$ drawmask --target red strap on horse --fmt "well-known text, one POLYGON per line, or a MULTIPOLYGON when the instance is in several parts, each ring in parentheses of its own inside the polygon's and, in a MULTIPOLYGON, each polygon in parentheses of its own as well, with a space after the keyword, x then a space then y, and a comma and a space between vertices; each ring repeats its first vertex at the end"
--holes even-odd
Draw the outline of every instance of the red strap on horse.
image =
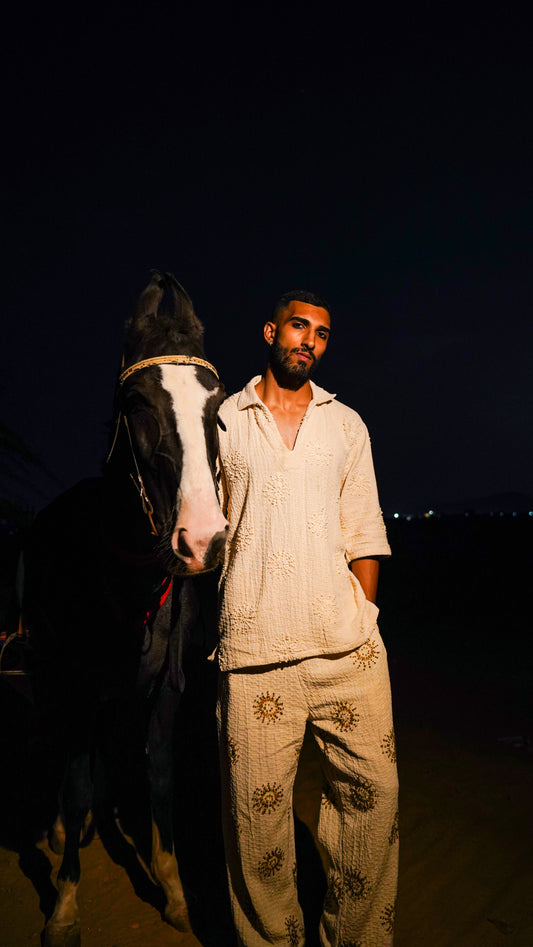
POLYGON ((162 590, 158 604, 152 609, 147 611, 145 617, 144 622, 145 626, 150 619, 162 606, 166 600, 171 590, 172 586, 173 576, 167 576, 163 581, 161 587, 162 590))

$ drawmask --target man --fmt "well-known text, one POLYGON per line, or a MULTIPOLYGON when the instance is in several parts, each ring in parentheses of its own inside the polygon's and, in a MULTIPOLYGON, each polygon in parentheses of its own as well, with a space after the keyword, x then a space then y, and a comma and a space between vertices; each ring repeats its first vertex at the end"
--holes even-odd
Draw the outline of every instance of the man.
POLYGON ((225 842, 233 915, 239 943, 248 947, 272 944, 299 947, 304 944, 303 916, 297 898, 292 792, 306 726, 310 728, 321 755, 324 787, 317 838, 326 861, 328 888, 320 924, 322 947, 384 947, 392 943, 397 866, 397 782, 389 684, 385 649, 376 624, 376 593, 380 558, 390 554, 378 500, 368 432, 358 415, 308 379, 329 344, 330 318, 327 303, 307 291, 293 291, 282 296, 263 332, 270 349, 267 370, 223 404, 220 413, 225 428, 220 435, 221 484, 230 537, 220 583, 220 682, 218 708, 225 842))

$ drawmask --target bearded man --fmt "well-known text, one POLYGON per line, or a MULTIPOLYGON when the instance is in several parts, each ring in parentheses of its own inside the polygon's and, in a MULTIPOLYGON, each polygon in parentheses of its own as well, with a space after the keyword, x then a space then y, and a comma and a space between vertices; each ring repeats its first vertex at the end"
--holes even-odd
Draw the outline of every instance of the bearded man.
POLYGON ((267 369, 221 407, 220 459, 223 508, 231 529, 220 585, 218 721, 222 780, 224 833, 233 917, 240 946, 304 945, 303 917, 297 896, 292 796, 297 767, 306 729, 312 733, 321 756, 324 787, 317 837, 325 861, 328 887, 319 929, 321 947, 391 947, 398 857, 396 760, 386 653, 376 622, 378 610, 375 604, 380 559, 391 554, 379 505, 368 432, 359 415, 308 379, 328 346, 331 326, 328 303, 308 291, 293 291, 282 296, 264 327, 264 337, 270 349, 267 369))

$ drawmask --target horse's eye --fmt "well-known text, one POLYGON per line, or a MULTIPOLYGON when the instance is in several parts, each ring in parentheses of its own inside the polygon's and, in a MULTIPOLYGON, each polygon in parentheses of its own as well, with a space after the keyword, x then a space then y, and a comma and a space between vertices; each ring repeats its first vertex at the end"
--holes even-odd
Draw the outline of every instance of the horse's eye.
POLYGON ((217 416, 217 422, 219 427, 225 432, 227 429, 225 424, 220 417, 221 416, 217 416))

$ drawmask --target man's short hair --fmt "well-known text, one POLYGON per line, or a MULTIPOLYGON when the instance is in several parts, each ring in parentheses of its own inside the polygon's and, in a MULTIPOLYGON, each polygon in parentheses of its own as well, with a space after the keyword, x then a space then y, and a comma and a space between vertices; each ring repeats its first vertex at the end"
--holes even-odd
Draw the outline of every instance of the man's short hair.
POLYGON ((330 306, 326 300, 309 291, 297 289, 284 293, 278 300, 275 305, 273 312, 272 321, 276 321, 280 312, 287 308, 291 301, 301 301, 313 306, 325 309, 331 315, 331 310, 330 306))

